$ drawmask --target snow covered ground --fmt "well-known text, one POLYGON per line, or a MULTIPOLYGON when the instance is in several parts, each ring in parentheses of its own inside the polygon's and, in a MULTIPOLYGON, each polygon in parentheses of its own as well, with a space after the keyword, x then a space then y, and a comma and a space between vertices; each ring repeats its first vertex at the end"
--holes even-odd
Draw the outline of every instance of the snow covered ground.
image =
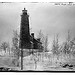
MULTIPOLYGON (((60 65, 67 64, 67 63, 70 64, 75 65, 75 59, 73 56, 70 60, 70 58, 63 55, 64 56, 60 56, 58 57, 51 54, 47 54, 41 53, 40 54, 36 54, 27 56, 23 58, 23 69, 24 71, 28 70, 32 70, 36 71, 34 70, 39 71, 75 71, 75 66, 71 68, 67 67, 65 68, 60 65)), ((20 70, 21 68, 21 61, 20 60, 22 59, 19 59, 19 67, 17 67, 17 61, 14 57, 10 56, 0 56, 0 67, 4 67, 2 66, 7 67, 9 67, 16 70, 20 70), (12 62, 15 61, 15 63, 12 62)))
POLYGON ((75 67, 71 68, 68 67, 64 68, 60 65, 66 64, 69 63, 67 64, 71 64, 75 65, 75 59, 74 58, 72 59, 71 60, 64 57, 63 56, 62 61, 60 56, 58 60, 58 57, 51 55, 49 56, 51 57, 45 57, 41 54, 38 58, 36 55, 31 55, 23 58, 23 66, 24 64, 23 70, 31 70, 44 71, 44 70, 47 71, 75 71, 75 67))

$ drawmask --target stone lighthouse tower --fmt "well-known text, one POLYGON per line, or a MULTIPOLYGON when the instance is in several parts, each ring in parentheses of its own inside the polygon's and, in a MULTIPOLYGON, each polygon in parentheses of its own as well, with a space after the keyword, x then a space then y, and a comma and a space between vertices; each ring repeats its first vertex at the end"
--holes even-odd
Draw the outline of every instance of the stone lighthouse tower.
POLYGON ((24 7, 24 10, 22 10, 21 20, 20 33, 20 48, 25 49, 29 49, 31 47, 30 42, 30 37, 29 24, 29 14, 28 16, 27 11, 24 7))

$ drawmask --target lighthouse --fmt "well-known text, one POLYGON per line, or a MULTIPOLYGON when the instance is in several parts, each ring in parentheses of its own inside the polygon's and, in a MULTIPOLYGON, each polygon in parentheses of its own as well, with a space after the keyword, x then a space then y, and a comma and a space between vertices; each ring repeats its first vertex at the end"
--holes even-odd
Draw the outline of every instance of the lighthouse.
POLYGON ((28 49, 31 48, 30 40, 30 36, 29 23, 29 14, 28 16, 27 11, 24 7, 24 10, 22 10, 21 20, 20 31, 20 48, 24 49, 28 49))

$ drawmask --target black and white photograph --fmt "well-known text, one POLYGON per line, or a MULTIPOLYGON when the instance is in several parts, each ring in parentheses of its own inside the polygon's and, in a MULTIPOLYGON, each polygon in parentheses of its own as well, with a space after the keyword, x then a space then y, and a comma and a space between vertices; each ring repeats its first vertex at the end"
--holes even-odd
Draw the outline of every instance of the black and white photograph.
POLYGON ((75 2, 0 2, 0 72, 17 72, 24 72, 28 71, 33 72, 48 72, 52 71, 61 72, 75 72, 75 2))

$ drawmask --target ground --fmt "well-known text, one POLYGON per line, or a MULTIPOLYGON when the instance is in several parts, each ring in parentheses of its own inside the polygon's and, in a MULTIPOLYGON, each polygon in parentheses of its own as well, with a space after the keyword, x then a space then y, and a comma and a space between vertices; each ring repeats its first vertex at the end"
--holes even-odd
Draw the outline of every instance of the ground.
MULTIPOLYGON (((62 67, 63 65, 68 63, 69 64, 75 65, 75 57, 74 59, 71 55, 71 60, 69 57, 63 56, 65 57, 59 56, 60 57, 55 56, 52 54, 46 54, 42 53, 38 54, 35 53, 33 56, 32 54, 23 58, 23 70, 25 71, 29 70, 44 71, 75 71, 75 67, 74 65, 71 69, 69 66, 65 67, 62 67)), ((21 64, 20 60, 22 59, 19 59, 19 63, 19 67, 17 67, 17 61, 14 57, 10 56, 6 55, 8 56, 3 55, 5 56, 0 56, 0 67, 7 67, 11 68, 15 70, 20 70, 21 69, 21 65, 20 64, 21 64)))

